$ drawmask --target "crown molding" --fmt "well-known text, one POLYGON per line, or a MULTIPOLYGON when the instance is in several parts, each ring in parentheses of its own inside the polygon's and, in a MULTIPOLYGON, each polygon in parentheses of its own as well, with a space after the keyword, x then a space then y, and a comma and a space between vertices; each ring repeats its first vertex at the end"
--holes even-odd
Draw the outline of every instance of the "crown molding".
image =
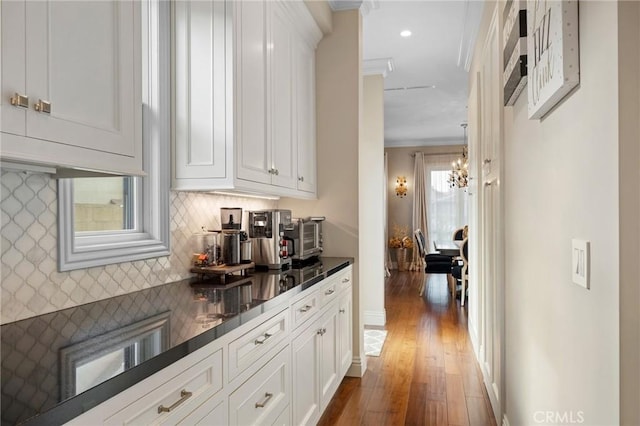
POLYGON ((385 79, 389 73, 394 71, 394 64, 392 58, 380 58, 378 59, 374 59, 364 60, 362 68, 363 72, 363 75, 377 75, 381 74, 385 79))
POLYGON ((363 16, 368 14, 372 10, 379 8, 379 0, 327 0, 332 10, 332 11, 359 10, 363 16))

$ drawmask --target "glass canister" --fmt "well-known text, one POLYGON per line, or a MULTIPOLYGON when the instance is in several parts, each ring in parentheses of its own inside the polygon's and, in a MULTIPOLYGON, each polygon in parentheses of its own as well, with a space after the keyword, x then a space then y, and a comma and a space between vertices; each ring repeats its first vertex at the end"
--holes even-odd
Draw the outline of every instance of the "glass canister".
POLYGON ((193 263, 197 266, 208 266, 220 264, 220 255, 219 232, 214 232, 204 231, 193 235, 193 241, 192 248, 194 260, 193 263))

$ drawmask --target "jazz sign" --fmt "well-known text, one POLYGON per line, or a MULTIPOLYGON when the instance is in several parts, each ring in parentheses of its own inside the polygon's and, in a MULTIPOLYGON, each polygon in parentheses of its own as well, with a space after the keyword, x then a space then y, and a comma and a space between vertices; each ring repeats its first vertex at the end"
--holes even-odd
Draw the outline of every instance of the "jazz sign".
POLYGON ((528 115, 530 119, 540 119, 546 114, 579 83, 578 5, 576 0, 527 0, 527 7, 528 101, 528 115))

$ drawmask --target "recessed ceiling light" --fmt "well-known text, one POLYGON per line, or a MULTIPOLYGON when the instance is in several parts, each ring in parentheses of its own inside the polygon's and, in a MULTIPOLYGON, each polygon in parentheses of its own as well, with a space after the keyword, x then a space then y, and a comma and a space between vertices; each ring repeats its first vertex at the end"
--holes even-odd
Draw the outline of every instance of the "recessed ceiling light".
POLYGON ((401 36, 407 38, 405 37, 410 37, 412 33, 410 30, 402 30, 400 34, 401 36))

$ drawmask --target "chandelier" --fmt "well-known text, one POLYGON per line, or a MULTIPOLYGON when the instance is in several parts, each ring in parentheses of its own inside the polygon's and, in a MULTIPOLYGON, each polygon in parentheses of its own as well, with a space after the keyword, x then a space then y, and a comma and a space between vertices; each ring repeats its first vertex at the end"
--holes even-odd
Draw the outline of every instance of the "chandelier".
POLYGON ((460 127, 463 127, 464 135, 464 142, 465 144, 463 148, 462 157, 452 163, 452 169, 449 175, 448 181, 452 189, 453 188, 466 188, 468 185, 468 160, 467 156, 466 133, 467 123, 462 123, 460 127))

